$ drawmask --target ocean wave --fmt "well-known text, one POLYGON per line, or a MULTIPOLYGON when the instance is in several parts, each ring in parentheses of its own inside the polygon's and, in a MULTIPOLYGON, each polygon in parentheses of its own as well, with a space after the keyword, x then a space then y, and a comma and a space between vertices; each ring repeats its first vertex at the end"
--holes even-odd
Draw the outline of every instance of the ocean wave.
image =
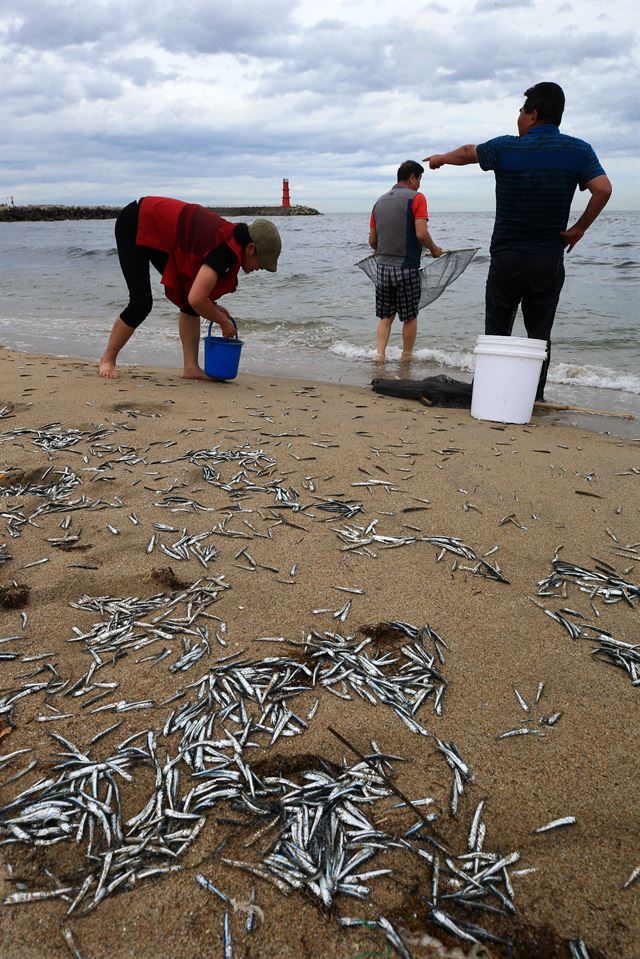
MULTIPOLYGON (((473 354, 469 352, 449 352, 441 350, 425 348, 414 350, 413 359, 468 372, 473 370, 473 354)), ((341 340, 329 346, 329 352, 351 359, 359 359, 370 360, 375 358, 376 350, 372 347, 361 347, 341 340)), ((402 351, 400 347, 391 346, 386 351, 387 358, 391 360, 400 359, 402 351)))
POLYGON ((286 320, 260 319, 254 317, 244 318, 240 315, 235 315, 236 322, 246 331, 252 333, 268 333, 273 334, 282 333, 288 338, 298 334, 313 335, 318 334, 335 336, 337 330, 332 324, 325 321, 316 319, 306 320, 286 320))
MULTIPOLYGON (((602 367, 564 363, 556 363, 551 365, 548 378, 551 383, 606 389, 633 394, 640 395, 640 376, 632 373, 622 373, 602 367)), ((474 357, 471 351, 451 351, 425 348, 414 350, 414 359, 463 372, 474 372, 474 357)), ((329 346, 329 352, 354 360, 371 360, 375 358, 376 352, 375 348, 358 346, 344 341, 338 341, 329 346)), ((387 359, 392 360, 400 360, 402 348, 393 346, 387 349, 387 359)))
POLYGON ((473 371, 474 366, 473 357, 473 353, 469 351, 456 352, 451 352, 435 349, 425 349, 416 349, 413 355, 417 358, 446 367, 455 368, 467 372, 473 371))
POLYGON ((88 249, 73 247, 66 249, 66 255, 71 258, 93 257, 102 256, 112 256, 117 255, 117 250, 115 247, 110 249, 88 249))
POLYGON ((303 283, 306 282, 315 282, 315 276, 308 273, 289 273, 278 278, 280 285, 285 286, 303 283))
MULTIPOLYGON (((375 348, 359 347, 349 343, 343 342, 338 342, 332 344, 329 348, 330 353, 352 359, 374 359, 376 354, 375 348)), ((400 355, 400 349, 392 348, 388 349, 387 354, 390 358, 394 358, 394 354, 400 355)))
POLYGON ((550 366, 548 377, 549 382, 560 384, 593 387, 612 390, 639 395, 640 393, 640 376, 629 373, 621 373, 605 368, 591 366, 562 363, 557 363, 550 366))

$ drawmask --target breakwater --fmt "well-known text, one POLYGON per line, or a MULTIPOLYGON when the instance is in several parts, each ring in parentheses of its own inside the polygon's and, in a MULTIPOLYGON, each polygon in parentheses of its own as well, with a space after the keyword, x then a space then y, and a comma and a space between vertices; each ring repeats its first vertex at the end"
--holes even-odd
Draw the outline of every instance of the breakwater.
MULTIPOLYGON (((121 211, 122 207, 114 206, 16 205, 0 205, 0 222, 80 220, 115 219, 121 211)), ((290 216, 317 216, 322 215, 318 210, 306 206, 296 205, 288 208, 280 206, 208 206, 223 216, 269 217, 290 216)))

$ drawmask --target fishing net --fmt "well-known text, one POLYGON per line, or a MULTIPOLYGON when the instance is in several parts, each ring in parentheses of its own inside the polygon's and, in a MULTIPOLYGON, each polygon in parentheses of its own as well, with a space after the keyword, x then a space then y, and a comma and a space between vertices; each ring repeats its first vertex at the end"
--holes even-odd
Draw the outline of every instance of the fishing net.
MULTIPOLYGON (((426 265, 420 267, 421 293, 418 310, 422 309, 437 299, 451 283, 455 281, 465 270, 475 255, 479 248, 468 248, 456 250, 446 251, 439 258, 427 257, 426 265)), ((377 254, 373 254, 355 264, 375 283, 377 276, 377 254)))

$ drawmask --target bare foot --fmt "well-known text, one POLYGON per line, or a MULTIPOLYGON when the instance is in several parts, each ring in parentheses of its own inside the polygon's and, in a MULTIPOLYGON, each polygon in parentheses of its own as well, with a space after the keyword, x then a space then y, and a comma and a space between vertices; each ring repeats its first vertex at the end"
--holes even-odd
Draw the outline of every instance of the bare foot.
POLYGON ((188 368, 184 367, 181 376, 186 379, 207 380, 211 380, 215 378, 213 378, 208 376, 200 367, 188 368))
POLYGON ((384 354, 383 355, 377 354, 374 361, 376 365, 379 365, 384 363, 386 358, 384 354))
POLYGON ((403 352, 401 355, 400 362, 403 363, 409 363, 411 362, 413 358, 413 354, 411 353, 407 353, 403 352))
POLYGON ((100 376, 104 378, 112 379, 119 378, 116 369, 115 361, 109 360, 102 358, 99 362, 99 366, 98 371, 100 376))

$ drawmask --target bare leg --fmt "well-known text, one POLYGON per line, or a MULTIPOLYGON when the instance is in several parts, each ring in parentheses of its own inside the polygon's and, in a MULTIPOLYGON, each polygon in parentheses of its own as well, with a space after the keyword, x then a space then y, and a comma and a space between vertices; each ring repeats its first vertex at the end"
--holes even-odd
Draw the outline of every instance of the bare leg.
POLYGON ((201 368, 199 364, 200 316, 194 316, 180 312, 179 317, 179 333, 182 345, 183 355, 183 368, 182 377, 189 379, 211 379, 201 368))
POLYGON ((105 378, 117 378, 118 374, 116 370, 116 360, 120 351, 128 341, 134 332, 135 328, 131 327, 124 323, 119 316, 114 323, 106 348, 99 362, 99 375, 105 378))
POLYGON ((401 359, 403 361, 409 361, 411 358, 417 334, 417 318, 405 321, 402 325, 402 333, 403 349, 401 359))
POLYGON ((386 348, 390 337, 391 329, 395 314, 393 316, 379 319, 376 334, 376 348, 377 352, 376 359, 376 363, 382 363, 385 359, 386 348))

